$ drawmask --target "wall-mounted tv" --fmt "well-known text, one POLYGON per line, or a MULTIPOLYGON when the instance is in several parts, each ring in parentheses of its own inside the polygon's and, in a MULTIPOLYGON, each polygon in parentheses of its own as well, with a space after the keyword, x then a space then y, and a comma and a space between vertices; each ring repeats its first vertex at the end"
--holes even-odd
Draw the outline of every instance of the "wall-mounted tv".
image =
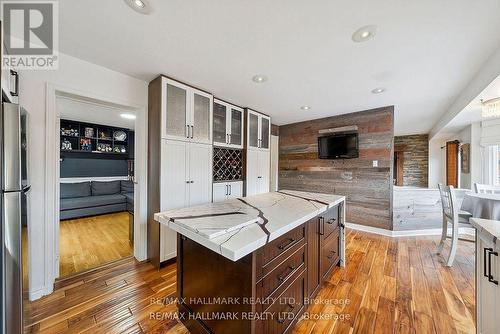
POLYGON ((357 158, 359 157, 358 142, 358 133, 344 133, 342 134, 335 134, 319 137, 318 138, 318 153, 320 159, 344 159, 357 158))

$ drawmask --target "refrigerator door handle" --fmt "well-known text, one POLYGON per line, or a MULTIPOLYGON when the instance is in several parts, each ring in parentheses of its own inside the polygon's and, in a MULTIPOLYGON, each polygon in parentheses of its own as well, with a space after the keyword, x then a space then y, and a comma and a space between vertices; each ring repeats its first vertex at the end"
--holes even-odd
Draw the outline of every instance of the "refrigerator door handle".
POLYGON ((3 131, 3 154, 4 158, 3 175, 3 183, 2 187, 4 191, 21 191, 21 133, 20 108, 18 104, 4 103, 2 109, 3 131))
POLYGON ((4 301, 6 306, 4 312, 6 333, 22 333, 22 317, 23 311, 22 302, 23 298, 22 293, 22 269, 21 246, 21 192, 5 192, 2 194, 3 206, 2 222, 4 235, 3 236, 4 259, 3 282, 3 291, 4 301))

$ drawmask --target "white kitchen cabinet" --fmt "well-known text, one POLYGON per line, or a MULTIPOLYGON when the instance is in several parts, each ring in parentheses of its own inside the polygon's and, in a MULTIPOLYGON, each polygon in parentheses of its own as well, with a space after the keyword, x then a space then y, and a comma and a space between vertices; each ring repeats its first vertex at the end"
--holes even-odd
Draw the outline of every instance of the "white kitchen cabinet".
POLYGON ((477 294, 476 298, 477 304, 476 308, 477 312, 477 333, 484 334, 489 334, 500 333, 500 322, 498 318, 498 307, 500 307, 500 289, 498 281, 500 280, 500 260, 499 256, 500 250, 500 246, 493 244, 491 240, 488 241, 478 236, 476 246, 476 278, 477 294))
POLYGON ((220 100, 216 99, 214 100, 213 117, 213 144, 219 146, 233 148, 243 148, 243 138, 244 124, 243 109, 220 100))
POLYGON ((270 170, 270 151, 254 150, 247 150, 246 180, 246 196, 264 193, 269 192, 270 170))
MULTIPOLYGON (((194 143, 174 140, 162 140, 161 145, 161 168, 160 211, 163 211, 208 203, 212 200, 212 145, 194 143)), ((165 261, 176 256, 176 232, 161 224, 160 251, 160 261, 165 261)))
POLYGON ((218 182, 213 184, 213 202, 224 201, 233 198, 242 197, 243 193, 243 181, 232 181, 230 182, 218 182))
POLYGON ((271 119, 268 116, 261 114, 250 109, 247 109, 247 149, 261 150, 265 151, 269 151, 270 147, 271 119))
POLYGON ((168 139, 208 144, 212 144, 212 128, 213 96, 210 94, 162 76, 161 110, 162 112, 162 139, 168 139))

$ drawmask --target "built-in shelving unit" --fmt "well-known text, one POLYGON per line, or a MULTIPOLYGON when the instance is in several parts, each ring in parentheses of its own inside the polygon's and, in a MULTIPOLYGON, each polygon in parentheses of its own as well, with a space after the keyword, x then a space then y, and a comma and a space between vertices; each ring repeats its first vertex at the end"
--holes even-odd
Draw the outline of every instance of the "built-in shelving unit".
POLYGON ((119 159, 129 159, 131 139, 131 131, 127 129, 115 127, 69 120, 60 120, 60 152, 61 158, 69 157, 74 158, 92 158, 105 156, 106 158, 119 159))

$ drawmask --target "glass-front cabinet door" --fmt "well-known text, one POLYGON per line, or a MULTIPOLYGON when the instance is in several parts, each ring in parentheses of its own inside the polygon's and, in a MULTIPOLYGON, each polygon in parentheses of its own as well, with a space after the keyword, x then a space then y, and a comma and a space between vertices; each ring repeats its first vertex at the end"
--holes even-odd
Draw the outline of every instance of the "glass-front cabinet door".
POLYGON ((260 148, 265 149, 269 149, 270 137, 270 120, 268 117, 264 116, 260 116, 260 120, 261 124, 260 129, 260 148))
POLYGON ((243 110, 241 109, 231 108, 230 127, 231 132, 229 137, 231 145, 235 146, 242 147, 243 143, 243 110))
POLYGON ((259 148, 259 115, 251 111, 248 111, 248 147, 251 148, 259 148))
POLYGON ((164 83, 164 107, 163 114, 165 121, 164 125, 163 137, 169 139, 180 139, 184 140, 188 139, 189 132, 187 119, 188 101, 188 88, 180 84, 169 80, 164 83))
POLYGON ((228 120, 227 119, 227 108, 226 106, 215 101, 213 111, 213 139, 214 143, 227 144, 229 140, 229 135, 227 127, 228 120))
POLYGON ((212 106, 213 100, 210 94, 195 90, 193 90, 192 101, 193 106, 192 110, 191 127, 191 132, 190 137, 192 141, 199 143, 205 143, 212 144, 212 106))

